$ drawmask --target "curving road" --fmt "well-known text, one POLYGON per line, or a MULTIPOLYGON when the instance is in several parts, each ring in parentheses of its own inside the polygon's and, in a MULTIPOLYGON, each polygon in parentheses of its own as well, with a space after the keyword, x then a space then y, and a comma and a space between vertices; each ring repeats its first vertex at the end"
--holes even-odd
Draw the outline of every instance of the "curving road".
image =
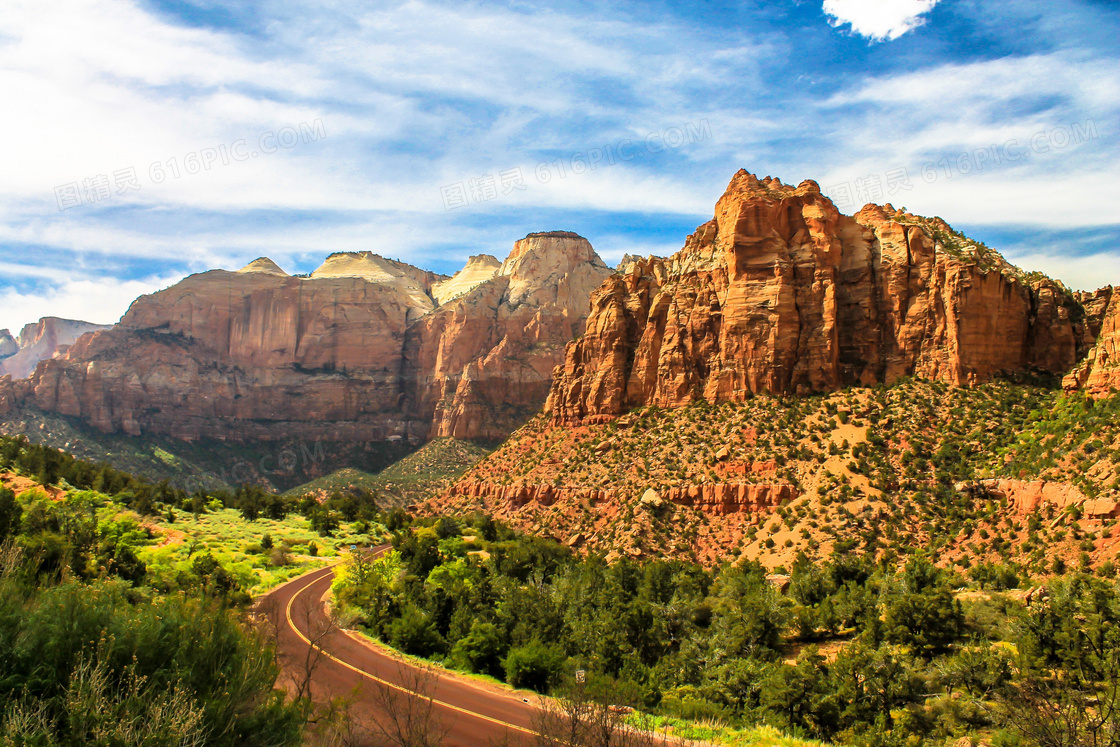
MULTIPOLYGON (((534 707, 520 695, 494 686, 453 675, 442 675, 431 688, 433 713, 447 730, 446 746, 451 747, 484 747, 491 744, 534 745, 536 733, 532 730, 534 707)), ((393 694, 408 695, 414 669, 375 644, 345 631, 335 631, 316 643, 322 652, 313 671, 314 697, 318 701, 339 697, 354 697, 356 714, 361 721, 376 718, 376 694, 390 687, 393 694)), ((278 649, 290 668, 306 672, 305 664, 312 642, 325 627, 326 615, 323 600, 329 593, 334 577, 334 566, 308 573, 277 588, 264 598, 278 615, 278 649)), ((381 554, 385 547, 374 550, 381 554)))

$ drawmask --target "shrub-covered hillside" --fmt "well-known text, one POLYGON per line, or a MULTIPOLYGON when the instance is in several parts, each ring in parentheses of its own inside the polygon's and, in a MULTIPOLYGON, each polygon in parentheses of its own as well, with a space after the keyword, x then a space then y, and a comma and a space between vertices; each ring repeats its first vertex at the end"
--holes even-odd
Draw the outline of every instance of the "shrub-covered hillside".
POLYGON ((1029 383, 996 382, 973 388, 955 388, 925 381, 907 381, 889 388, 852 390, 811 398, 758 397, 744 403, 713 406, 703 403, 676 410, 641 409, 605 424, 571 428, 552 427, 543 417, 534 420, 466 475, 458 490, 429 505, 432 512, 490 511, 523 529, 584 547, 634 556, 659 555, 714 563, 730 558, 758 559, 769 567, 789 564, 798 552, 825 558, 833 548, 888 549, 902 554, 921 548, 962 569, 988 560, 1016 561, 1038 573, 1055 565, 1098 565, 1112 561, 1117 552, 1109 506, 1120 498, 1120 397, 1095 401, 1029 383), (692 485, 791 486, 782 502, 757 511, 717 514, 664 500, 692 485), (533 501, 521 507, 495 497, 494 487, 526 485, 568 489, 552 506, 533 501), (481 497, 469 494, 469 483, 489 486, 481 497), (1042 491, 1042 481, 1052 483, 1035 507, 1031 496, 1042 491), (652 488, 656 499, 641 502, 652 488), (591 491, 610 491, 606 499, 591 491))

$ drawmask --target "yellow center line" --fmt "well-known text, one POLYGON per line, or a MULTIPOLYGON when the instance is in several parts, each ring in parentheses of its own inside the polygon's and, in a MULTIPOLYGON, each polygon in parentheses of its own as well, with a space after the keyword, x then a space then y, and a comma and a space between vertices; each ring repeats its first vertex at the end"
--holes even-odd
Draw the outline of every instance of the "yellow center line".
MULTIPOLYGON (((292 616, 292 608, 297 597, 304 593, 314 584, 318 582, 320 578, 314 578, 292 596, 286 608, 286 616, 289 626, 304 643, 319 650, 324 656, 338 664, 354 672, 375 682, 411 696, 423 698, 438 706, 473 717, 536 737, 542 736, 535 731, 491 717, 433 698, 424 695, 381 678, 349 663, 331 654, 321 647, 313 644, 297 627, 292 616)), ((327 569, 333 571, 334 564, 327 569)))

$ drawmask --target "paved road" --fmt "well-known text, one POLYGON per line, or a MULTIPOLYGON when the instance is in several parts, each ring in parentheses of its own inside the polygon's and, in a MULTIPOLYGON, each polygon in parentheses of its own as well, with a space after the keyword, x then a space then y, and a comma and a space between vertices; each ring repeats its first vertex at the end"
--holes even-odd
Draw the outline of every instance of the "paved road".
MULTIPOLYGON (((510 746, 534 745, 532 726, 534 707, 519 696, 494 687, 451 676, 439 677, 430 692, 435 713, 448 730, 446 747, 484 747, 501 744, 507 739, 510 746)), ((395 693, 409 693, 410 669, 386 651, 356 636, 337 630, 319 644, 324 653, 313 673, 315 700, 354 695, 359 719, 373 718, 378 688, 391 687, 395 693)), ((297 668, 305 661, 310 644, 326 617, 322 602, 334 579, 334 568, 328 567, 304 575, 274 590, 266 598, 279 617, 279 648, 289 665, 297 668)))

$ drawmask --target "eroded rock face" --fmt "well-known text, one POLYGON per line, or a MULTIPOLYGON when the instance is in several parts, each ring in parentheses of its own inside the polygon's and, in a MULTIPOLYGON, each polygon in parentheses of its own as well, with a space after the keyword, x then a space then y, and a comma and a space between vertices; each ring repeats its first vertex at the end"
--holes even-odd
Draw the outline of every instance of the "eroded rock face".
POLYGON ((1086 357, 1063 381, 1063 387, 1069 391, 1083 390, 1095 398, 1102 398, 1120 390, 1120 294, 1111 286, 1094 294, 1086 305, 1091 324, 1093 323, 1096 309, 1103 304, 1105 310, 1100 314, 1099 329, 1095 344, 1086 357))
POLYGON ((67 348, 87 333, 108 328, 104 325, 98 325, 87 322, 46 316, 35 323, 24 326, 17 341, 12 338, 8 330, 0 330, 0 376, 9 375, 14 379, 24 379, 30 376, 40 361, 52 358, 65 352, 67 348))
POLYGON ((564 343, 581 333, 587 316, 587 299, 611 272, 584 238, 565 232, 532 234, 517 242, 494 276, 417 322, 409 329, 406 350, 406 378, 414 383, 408 408, 421 420, 432 422, 431 437, 502 439, 539 410, 549 391, 553 369, 563 360, 564 343))
MULTIPOLYGON (((800 493, 794 486, 784 483, 743 483, 682 486, 674 487, 667 491, 667 499, 675 504, 698 509, 712 515, 768 513, 785 501, 796 499, 800 493)), ((551 506, 559 502, 585 502, 590 508, 598 505, 624 502, 627 498, 614 489, 602 489, 540 485, 499 485, 466 478, 449 488, 439 500, 452 502, 458 498, 468 499, 473 503, 493 501, 510 510, 517 510, 531 503, 541 506, 551 506)), ((658 508, 663 503, 654 490, 652 496, 643 496, 640 502, 658 508)))
POLYGON ((678 407, 700 398, 713 402, 740 400, 760 392, 800 394, 887 383, 912 375, 967 386, 1003 371, 1035 368, 1055 373, 1066 373, 1092 343, 1083 307, 1063 286, 1046 278, 1026 275, 989 249, 963 237, 939 219, 927 219, 884 206, 869 205, 853 217, 843 216, 812 180, 796 188, 739 171, 716 206, 714 219, 696 229, 680 252, 667 259, 632 260, 593 295, 585 336, 569 345, 546 406, 559 423, 598 422, 640 405, 678 407))
POLYGON ((78 417, 105 432, 160 433, 184 439, 310 439, 330 441, 422 440, 430 434, 495 439, 504 437, 542 406, 565 342, 580 333, 589 295, 608 272, 585 239, 541 234, 518 242, 505 266, 474 257, 458 278, 460 292, 440 307, 436 289, 456 281, 368 253, 334 254, 311 277, 291 277, 265 257, 236 272, 214 271, 191 276, 174 287, 137 300, 116 327, 83 338, 62 357, 44 362, 29 381, 0 383, 0 407, 27 400, 43 410, 78 417), (479 280, 489 264, 491 278, 479 280))
POLYGON ((445 305, 450 301, 469 292, 478 286, 494 277, 502 266, 501 262, 491 255, 477 255, 470 257, 466 266, 451 278, 436 284, 433 288, 432 295, 440 305, 445 305))

